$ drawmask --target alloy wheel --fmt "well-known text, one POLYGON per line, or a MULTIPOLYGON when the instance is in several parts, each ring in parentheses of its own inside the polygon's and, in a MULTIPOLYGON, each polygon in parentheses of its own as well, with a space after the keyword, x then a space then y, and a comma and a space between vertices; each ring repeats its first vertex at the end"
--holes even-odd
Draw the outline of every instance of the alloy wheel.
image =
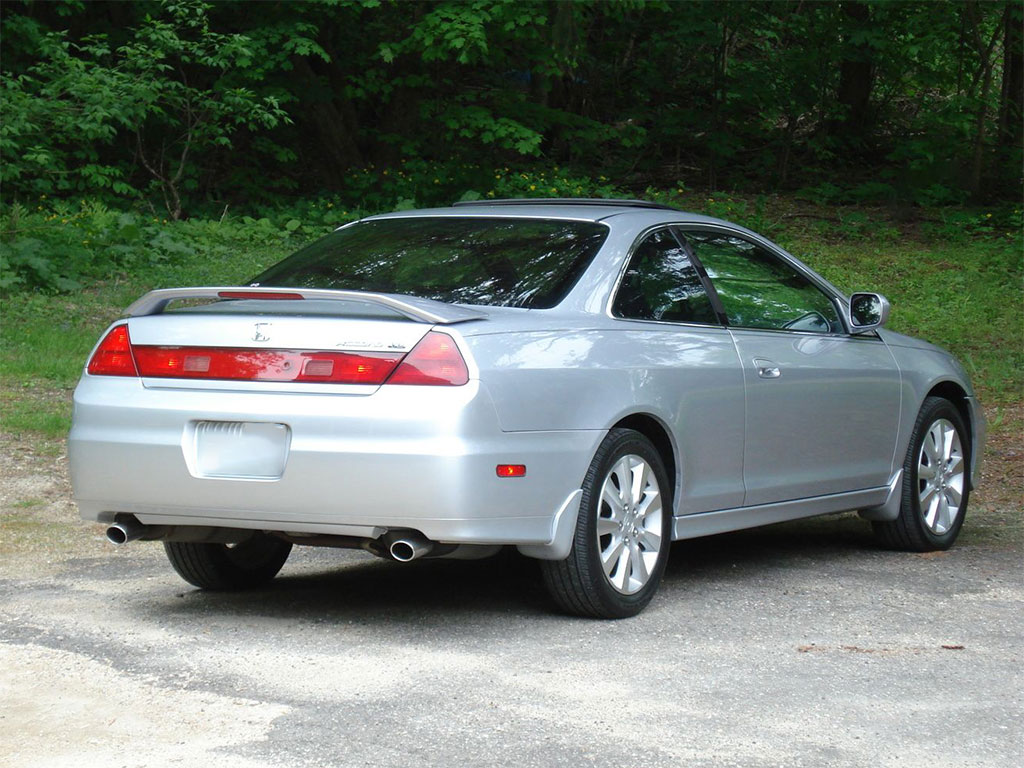
POLYGON ((663 546, 663 508, 660 490, 655 473, 643 458, 633 453, 621 457, 610 469, 602 484, 596 530, 599 556, 604 574, 613 588, 623 594, 634 594, 642 589, 653 573, 663 546))
POLYGON ((963 495, 966 469, 961 439, 954 425, 948 419, 937 419, 930 427, 924 438, 919 454, 917 471, 920 508, 926 526, 934 534, 941 535, 947 532, 954 524, 960 511, 963 495))

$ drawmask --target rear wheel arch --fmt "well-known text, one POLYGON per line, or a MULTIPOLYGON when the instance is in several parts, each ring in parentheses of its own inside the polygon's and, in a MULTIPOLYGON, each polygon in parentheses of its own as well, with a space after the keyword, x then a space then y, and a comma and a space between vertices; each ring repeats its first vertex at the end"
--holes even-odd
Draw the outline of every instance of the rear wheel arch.
POLYGON ((669 496, 673 501, 671 513, 674 514, 678 489, 681 485, 681 478, 679 474, 680 463, 677 459, 677 448, 667 427, 656 417, 648 413, 635 413, 621 419, 610 428, 613 429, 619 428, 633 430, 645 436, 656 448, 662 460, 671 486, 669 496))

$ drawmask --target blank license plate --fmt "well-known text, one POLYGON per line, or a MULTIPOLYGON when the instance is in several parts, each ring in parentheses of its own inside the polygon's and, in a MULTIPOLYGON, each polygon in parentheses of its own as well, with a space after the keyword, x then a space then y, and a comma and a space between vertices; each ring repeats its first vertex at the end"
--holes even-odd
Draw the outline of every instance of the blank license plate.
POLYGON ((289 451, 291 432, 287 425, 275 423, 203 421, 195 423, 194 440, 194 474, 201 477, 220 478, 261 479, 267 480, 278 479, 283 475, 289 451))

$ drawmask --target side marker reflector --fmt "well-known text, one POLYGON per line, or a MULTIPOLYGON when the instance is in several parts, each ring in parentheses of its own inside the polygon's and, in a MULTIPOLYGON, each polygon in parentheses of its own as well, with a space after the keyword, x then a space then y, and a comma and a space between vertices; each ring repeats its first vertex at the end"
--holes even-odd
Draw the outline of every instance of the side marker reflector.
POLYGON ((524 477, 526 474, 526 466, 521 464, 505 464, 496 466, 496 473, 498 477, 509 478, 524 477))

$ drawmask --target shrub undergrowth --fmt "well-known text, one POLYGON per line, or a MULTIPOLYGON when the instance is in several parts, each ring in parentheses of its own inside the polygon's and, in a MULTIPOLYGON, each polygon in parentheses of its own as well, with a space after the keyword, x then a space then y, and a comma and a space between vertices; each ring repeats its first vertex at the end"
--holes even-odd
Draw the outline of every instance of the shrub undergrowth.
POLYGON ((89 350, 106 324, 139 295, 156 287, 239 284, 301 246, 347 222, 376 212, 469 200, 511 197, 639 197, 730 220, 771 237, 846 291, 879 289, 893 301, 891 328, 930 340, 958 354, 987 402, 1006 403, 1021 399, 1024 364, 1024 311, 1021 288, 1023 271, 1020 204, 990 209, 955 207, 896 209, 858 205, 821 205, 793 196, 700 193, 679 185, 633 192, 607 179, 585 177, 563 168, 518 169, 409 163, 397 168, 367 168, 354 172, 341 191, 283 205, 243 211, 223 210, 207 218, 169 221, 140 209, 116 210, 91 200, 54 201, 41 197, 34 206, 12 205, 0 212, 0 375, 4 395, 0 410, 3 430, 58 434, 68 427, 68 396, 89 350))

